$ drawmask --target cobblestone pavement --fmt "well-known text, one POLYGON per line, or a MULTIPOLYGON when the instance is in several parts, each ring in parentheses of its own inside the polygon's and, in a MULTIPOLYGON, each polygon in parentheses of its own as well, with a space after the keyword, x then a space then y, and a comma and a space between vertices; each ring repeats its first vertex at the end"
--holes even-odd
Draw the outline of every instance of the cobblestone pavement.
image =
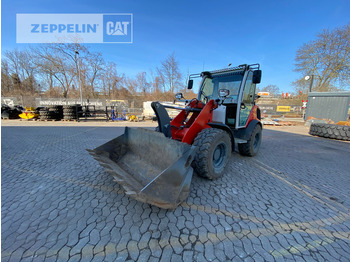
POLYGON ((243 157, 234 152, 225 174, 221 179, 210 181, 194 176, 189 199, 175 210, 164 210, 137 202, 124 194, 121 188, 84 149, 98 146, 122 133, 124 128, 118 127, 2 127, 2 255, 2 261, 218 261, 350 261, 350 144, 327 139, 264 129, 263 142, 260 153, 255 158, 243 157))

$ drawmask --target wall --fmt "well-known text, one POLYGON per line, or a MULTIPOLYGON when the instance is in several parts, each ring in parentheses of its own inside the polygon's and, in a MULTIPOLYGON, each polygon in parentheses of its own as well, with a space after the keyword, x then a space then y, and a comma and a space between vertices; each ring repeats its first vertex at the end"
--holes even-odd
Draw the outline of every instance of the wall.
POLYGON ((349 107, 350 99, 350 92, 310 92, 308 96, 308 102, 307 106, 306 117, 311 117, 323 119, 329 119, 335 122, 347 120, 348 116, 349 107))

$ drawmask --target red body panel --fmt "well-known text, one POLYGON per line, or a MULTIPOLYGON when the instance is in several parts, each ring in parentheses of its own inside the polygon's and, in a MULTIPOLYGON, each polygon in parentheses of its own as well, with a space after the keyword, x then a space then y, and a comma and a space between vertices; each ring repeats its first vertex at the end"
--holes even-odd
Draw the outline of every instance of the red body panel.
POLYGON ((247 127, 251 121, 255 119, 256 120, 260 121, 260 119, 258 119, 257 114, 258 106, 256 105, 254 105, 251 111, 247 121, 245 127, 247 127))
MULTIPOLYGON (((201 101, 196 100, 192 100, 188 106, 188 107, 202 109, 200 112, 189 112, 183 109, 171 122, 171 130, 172 138, 191 145, 194 141, 199 132, 206 128, 211 128, 208 123, 212 122, 213 111, 218 105, 214 100, 210 100, 205 106, 201 101)), ((247 127, 251 121, 255 119, 260 121, 257 116, 258 106, 254 105, 251 111, 247 121, 245 127, 247 127)))
POLYGON ((201 101, 196 100, 192 100, 188 106, 194 108, 203 109, 199 112, 194 112, 190 113, 183 109, 171 122, 171 128, 172 138, 188 144, 192 144, 195 138, 199 132, 206 128, 212 128, 207 124, 212 121, 213 109, 217 108, 217 104, 214 100, 210 100, 205 106, 201 101))

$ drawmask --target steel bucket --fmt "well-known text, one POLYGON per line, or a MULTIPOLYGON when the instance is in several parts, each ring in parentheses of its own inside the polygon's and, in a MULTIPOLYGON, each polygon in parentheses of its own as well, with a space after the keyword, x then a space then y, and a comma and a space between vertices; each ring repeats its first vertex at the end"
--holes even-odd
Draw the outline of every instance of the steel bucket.
POLYGON ((122 185, 127 194, 139 201, 151 204, 166 209, 172 209, 177 207, 180 203, 186 199, 189 193, 193 172, 191 165, 195 152, 195 147, 166 137, 162 133, 146 129, 138 128, 130 128, 126 127, 124 134, 112 140, 93 150, 88 150, 93 157, 115 178, 115 181, 122 185))

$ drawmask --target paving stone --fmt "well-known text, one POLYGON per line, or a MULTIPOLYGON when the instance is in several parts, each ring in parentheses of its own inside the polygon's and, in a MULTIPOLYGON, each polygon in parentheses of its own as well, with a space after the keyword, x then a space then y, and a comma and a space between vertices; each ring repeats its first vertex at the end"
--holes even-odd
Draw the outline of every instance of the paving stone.
POLYGON ((193 251, 184 251, 183 254, 183 261, 186 262, 192 262, 193 260, 193 251))
POLYGON ((182 262, 183 260, 182 261, 182 256, 181 255, 173 254, 171 258, 171 262, 182 262))
POLYGON ((2 261, 165 261, 348 261, 350 246, 349 238, 350 224, 350 201, 343 197, 348 195, 350 162, 346 159, 350 152, 348 143, 270 130, 263 130, 263 141, 260 153, 252 158, 243 157, 234 151, 223 178, 211 181, 193 175, 189 199, 175 210, 164 210, 139 202, 125 195, 124 191, 84 149, 94 148, 122 133, 122 127, 2 127, 2 261), (18 138, 25 132, 27 137, 19 143, 18 138), (342 203, 331 200, 330 197, 340 199, 342 203), (27 159, 26 155, 41 156, 27 159))
MULTIPOLYGON (((113 253, 113 258, 115 255, 116 257, 116 259, 114 261, 122 262, 127 260, 128 256, 128 251, 126 250, 122 250, 124 251, 119 252, 116 254, 114 255, 113 253)), ((111 252, 111 257, 112 255, 112 254, 111 252)), ((108 258, 108 256, 105 257, 108 258)), ((108 259, 112 259, 112 257, 111 258, 108 259)))
POLYGON ((158 243, 159 242, 155 239, 151 239, 149 243, 149 248, 153 257, 160 258, 162 253, 162 250, 158 243))
POLYGON ((162 248, 162 254, 160 260, 161 261, 166 262, 171 261, 172 256, 174 252, 173 251, 172 247, 169 245, 168 245, 162 248))

